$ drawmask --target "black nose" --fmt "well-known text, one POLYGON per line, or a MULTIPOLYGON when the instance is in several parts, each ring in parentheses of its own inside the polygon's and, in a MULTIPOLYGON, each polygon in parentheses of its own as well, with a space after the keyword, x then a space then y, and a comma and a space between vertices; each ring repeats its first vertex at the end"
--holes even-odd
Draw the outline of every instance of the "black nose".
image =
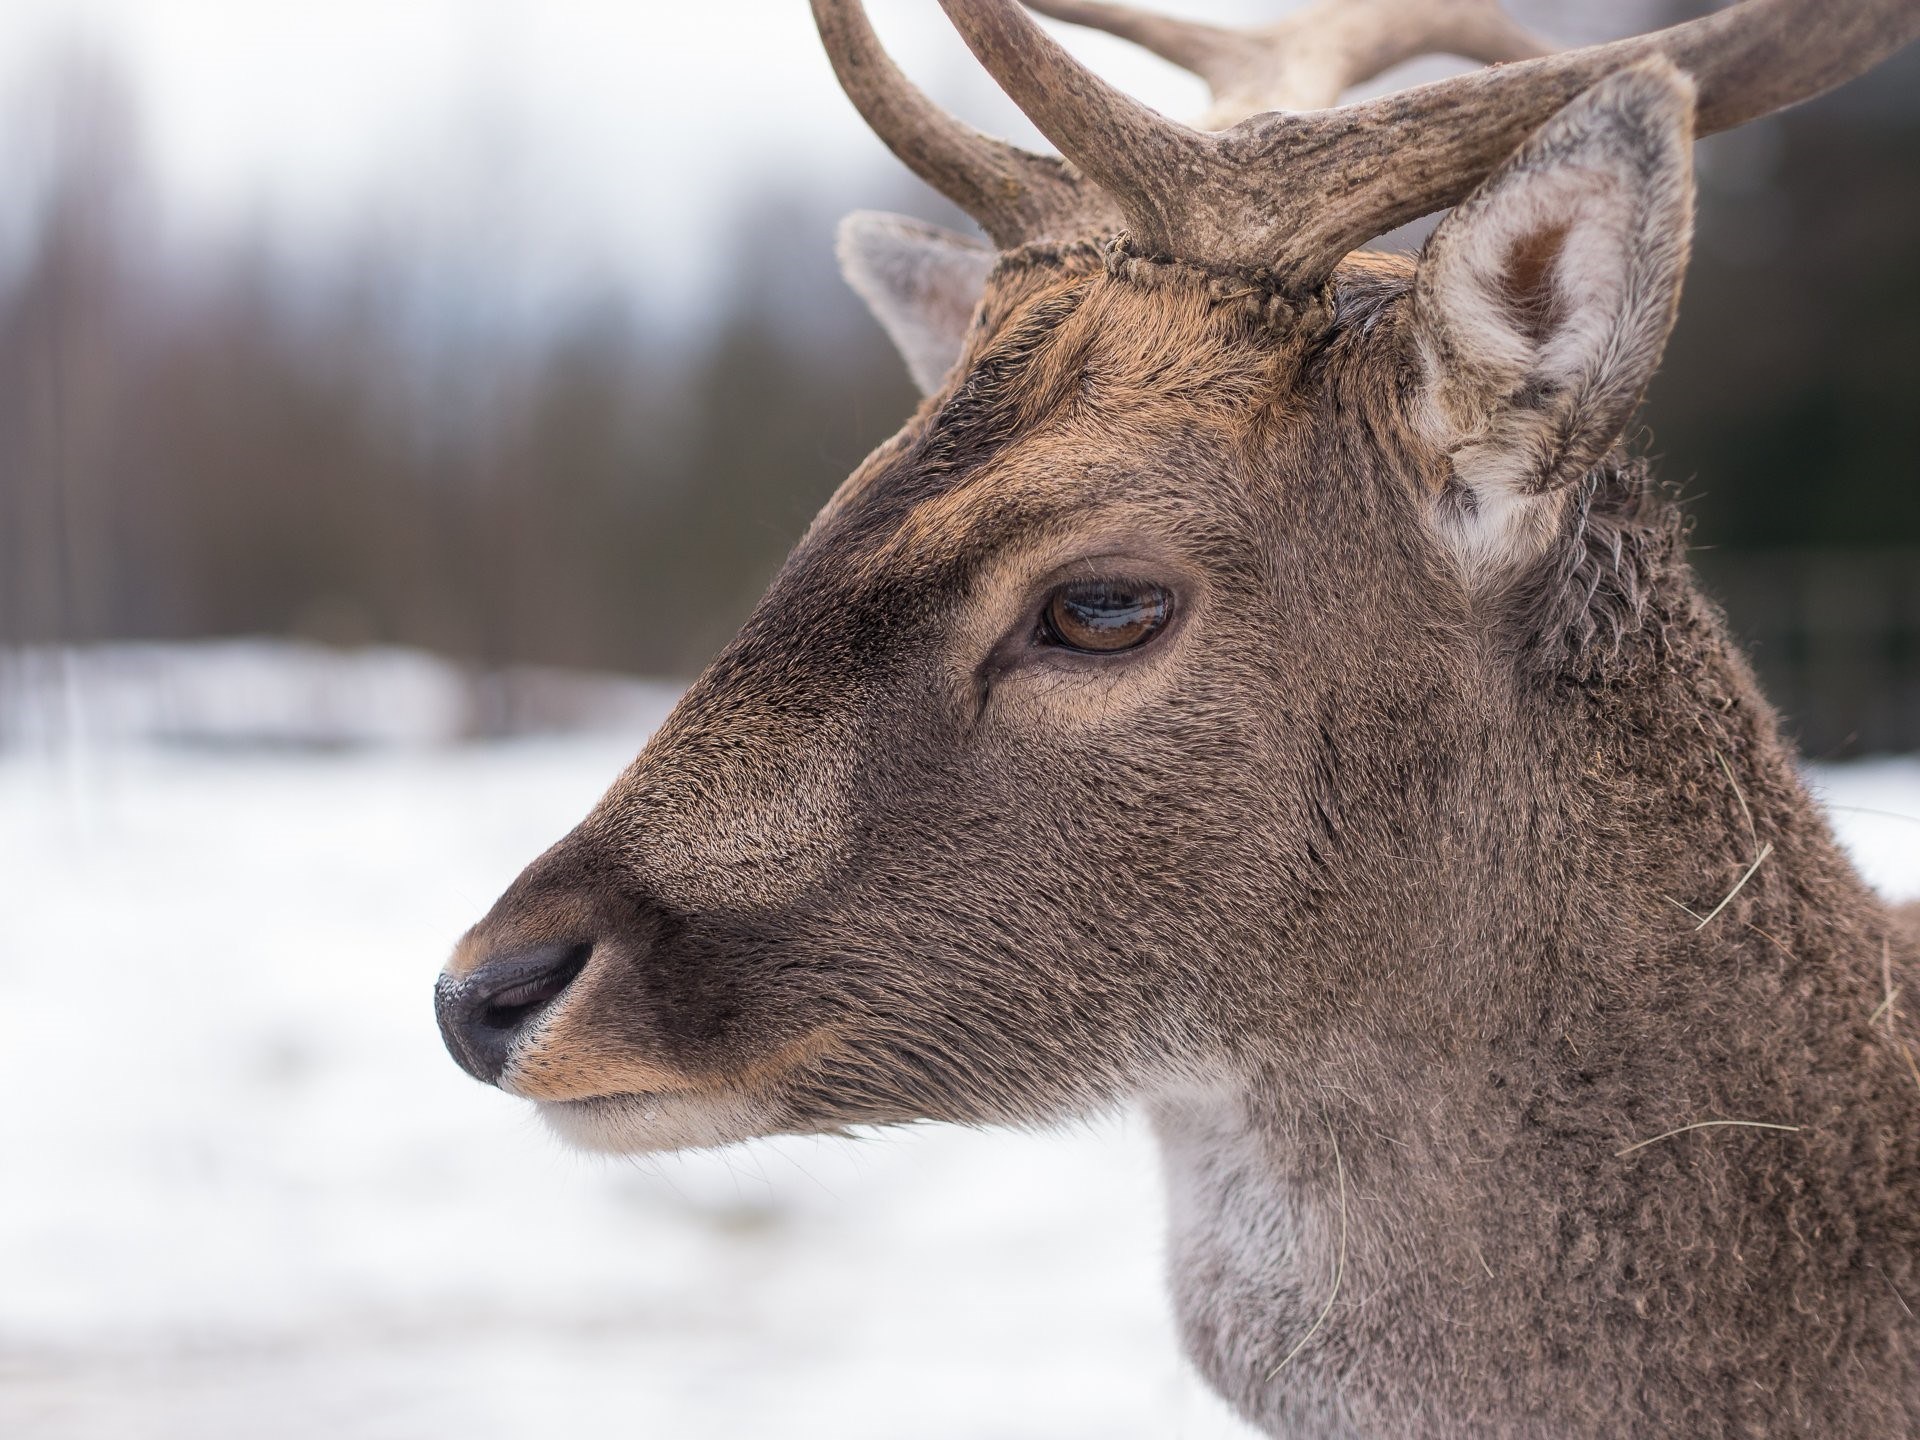
POLYGON ((505 1069, 515 1036, 564 992, 585 966, 592 944, 562 942, 515 951, 490 959, 465 976, 440 975, 435 988, 436 1015, 445 1045, 462 1068, 485 1083, 496 1083, 505 1069))

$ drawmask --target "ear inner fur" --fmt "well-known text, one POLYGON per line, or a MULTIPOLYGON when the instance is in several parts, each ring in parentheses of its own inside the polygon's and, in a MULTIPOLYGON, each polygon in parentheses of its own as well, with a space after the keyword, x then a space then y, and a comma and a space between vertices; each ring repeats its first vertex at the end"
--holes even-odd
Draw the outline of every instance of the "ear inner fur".
POLYGON ((1564 492, 1586 476, 1619 441, 1658 363, 1677 308, 1691 231, 1691 84, 1664 62, 1653 60, 1607 79, 1562 111, 1436 230, 1422 256, 1416 280, 1413 337, 1422 372, 1424 429, 1453 465, 1453 501, 1435 512, 1440 531, 1471 577, 1504 575, 1535 558, 1558 530, 1564 492))
POLYGON ((1563 223, 1548 226, 1523 238, 1510 252, 1507 265, 1510 304, 1522 330, 1536 344, 1543 342, 1551 332, 1561 310, 1554 289, 1552 271, 1561 261, 1569 227, 1563 223))

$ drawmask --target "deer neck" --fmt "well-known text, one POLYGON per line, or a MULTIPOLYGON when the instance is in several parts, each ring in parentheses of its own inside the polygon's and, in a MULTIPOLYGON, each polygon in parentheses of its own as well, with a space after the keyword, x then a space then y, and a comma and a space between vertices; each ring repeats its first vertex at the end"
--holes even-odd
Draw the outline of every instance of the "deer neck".
MULTIPOLYGON (((1581 1433, 1584 1413, 1600 1434, 1637 1404, 1688 1434, 1688 1397, 1649 1350, 1664 1332, 1651 1321, 1594 1361, 1589 1307, 1698 1305, 1738 1307, 1737 1287, 1794 1282, 1732 1265, 1727 1296, 1705 1295, 1711 1275, 1667 1290, 1649 1277, 1672 1257, 1714 1249, 1722 1226, 1779 1255, 1803 1242, 1785 1231, 1810 1222, 1779 1197, 1827 1187, 1815 1212, 1884 1217, 1888 1198, 1838 1165, 1824 1174, 1800 1134, 1816 1121, 1838 1155, 1894 1126, 1910 1137, 1919 1097, 1890 1043, 1860 1046, 1865 1020, 1913 957, 1833 842, 1740 658, 1687 584, 1601 675, 1580 683, 1521 686, 1463 761, 1459 790, 1434 805, 1434 864, 1406 852, 1380 866, 1390 898, 1369 917, 1312 1034, 1293 1037, 1286 1054, 1253 1045, 1210 1076, 1161 1090, 1149 1105, 1166 1160, 1175 1300, 1194 1362, 1251 1420, 1290 1436, 1581 1433), (1537 1433, 1525 1416, 1558 1415, 1537 1433)), ((1908 1269, 1912 1225, 1886 1220, 1882 1264, 1908 1269)), ((1832 1313, 1900 1298, 1856 1296, 1837 1280, 1832 1313)))

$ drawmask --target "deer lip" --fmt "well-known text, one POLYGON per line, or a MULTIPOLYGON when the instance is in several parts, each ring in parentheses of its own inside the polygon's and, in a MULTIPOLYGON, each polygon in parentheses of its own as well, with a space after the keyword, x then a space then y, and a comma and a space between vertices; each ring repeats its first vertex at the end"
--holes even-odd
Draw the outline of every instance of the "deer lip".
POLYGON ((713 1090, 685 1090, 617 1091, 557 1099, 536 1098, 535 1102, 541 1106, 562 1107, 598 1108, 635 1103, 651 1103, 721 1093, 713 1090))
POLYGON ((658 1101, 674 1098, 710 1096, 727 1091, 731 1086, 693 1083, 667 1083, 575 1093, 543 1093, 537 1081, 529 1088, 509 1072, 503 1087, 513 1094, 541 1105, 586 1105, 634 1101, 658 1101))
POLYGON ((712 1090, 698 1092, 612 1093, 561 1101, 540 1101, 535 1105, 543 1120, 565 1141, 587 1151, 615 1154, 652 1154, 725 1145, 782 1131, 782 1108, 770 1099, 712 1090))
POLYGON ((836 1038, 831 1027, 823 1026, 788 1042, 767 1057, 732 1074, 709 1078, 682 1077, 655 1071, 668 1084, 636 1086, 577 1094, 540 1094, 537 1079, 534 1089, 523 1089, 510 1069, 502 1088, 542 1106, 606 1107, 615 1105, 702 1100, 737 1099, 769 1091, 832 1049, 836 1038))

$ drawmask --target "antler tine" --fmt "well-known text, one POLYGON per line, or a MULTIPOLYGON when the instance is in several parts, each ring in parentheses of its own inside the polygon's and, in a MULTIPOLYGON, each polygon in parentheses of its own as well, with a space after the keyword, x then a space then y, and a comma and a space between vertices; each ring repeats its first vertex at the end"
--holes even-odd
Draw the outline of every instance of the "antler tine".
MULTIPOLYGON (((1664 59, 1690 75, 1697 86, 1695 135, 1724 131, 1822 94, 1867 70, 1920 36, 1920 5, 1911 0, 1742 0, 1724 10, 1652 33, 1473 72, 1361 103, 1306 116, 1272 116, 1248 121, 1225 138, 1227 164, 1215 173, 1248 202, 1247 183, 1256 183, 1268 218, 1241 231, 1273 246, 1268 263, 1297 285, 1319 284, 1344 255, 1382 232, 1463 199, 1559 108, 1609 74, 1642 62, 1664 59), (1288 199, 1274 209, 1275 180, 1283 180, 1288 199)), ((1219 219, 1209 218, 1199 228, 1209 236, 1220 229, 1219 219)), ((1201 203, 1217 208, 1223 198, 1218 190, 1201 203)), ((1243 264, 1251 256, 1244 242, 1237 246, 1243 264)))
POLYGON ((1026 115, 1076 165, 1114 198, 1131 227, 1154 238, 1179 232, 1181 212, 1191 203, 1190 186, 1203 181, 1219 163, 1217 137, 1196 132, 1163 116, 1114 88, 1074 59, 1028 16, 1017 0, 939 0, 977 58, 1026 115))
POLYGON ((1544 55, 1557 48, 1514 21, 1496 0, 1318 0, 1264 27, 1237 29, 1172 18, 1101 0, 1025 0, 1029 8, 1047 16, 1117 34, 1202 77, 1209 85, 1213 103, 1200 123, 1208 130, 1224 129, 1252 115, 1270 110, 1311 110, 1333 105, 1347 89, 1371 79, 1394 65, 1424 54, 1449 54, 1484 63, 1501 63, 1544 55))
POLYGON ((1753 0, 1650 34, 1497 66, 1338 109, 1261 115, 1217 135, 1188 130, 1118 93, 1073 60, 1012 0, 940 0, 978 58, 1043 133, 1116 198, 1140 249, 1225 269, 1267 272, 1288 291, 1310 291, 1324 282, 1342 257, 1381 232, 1462 199, 1559 108, 1606 75, 1639 62, 1663 59, 1692 74, 1698 89, 1696 134, 1714 133, 1800 102, 1860 74, 1920 35, 1920 5, 1913 0, 1753 0))
POLYGON ((899 70, 880 44, 860 0, 811 0, 816 26, 840 84, 870 128, 909 169, 971 216, 1002 250, 1037 239, 1072 236, 1112 228, 1116 218, 1113 204, 1056 157, 1036 154, 976 131, 938 107, 899 70))
POLYGON ((1111 33, 1132 42, 1201 77, 1218 93, 1224 80, 1229 83, 1243 63, 1251 32, 1163 15, 1106 0, 1024 0, 1029 9, 1051 18, 1111 33))

